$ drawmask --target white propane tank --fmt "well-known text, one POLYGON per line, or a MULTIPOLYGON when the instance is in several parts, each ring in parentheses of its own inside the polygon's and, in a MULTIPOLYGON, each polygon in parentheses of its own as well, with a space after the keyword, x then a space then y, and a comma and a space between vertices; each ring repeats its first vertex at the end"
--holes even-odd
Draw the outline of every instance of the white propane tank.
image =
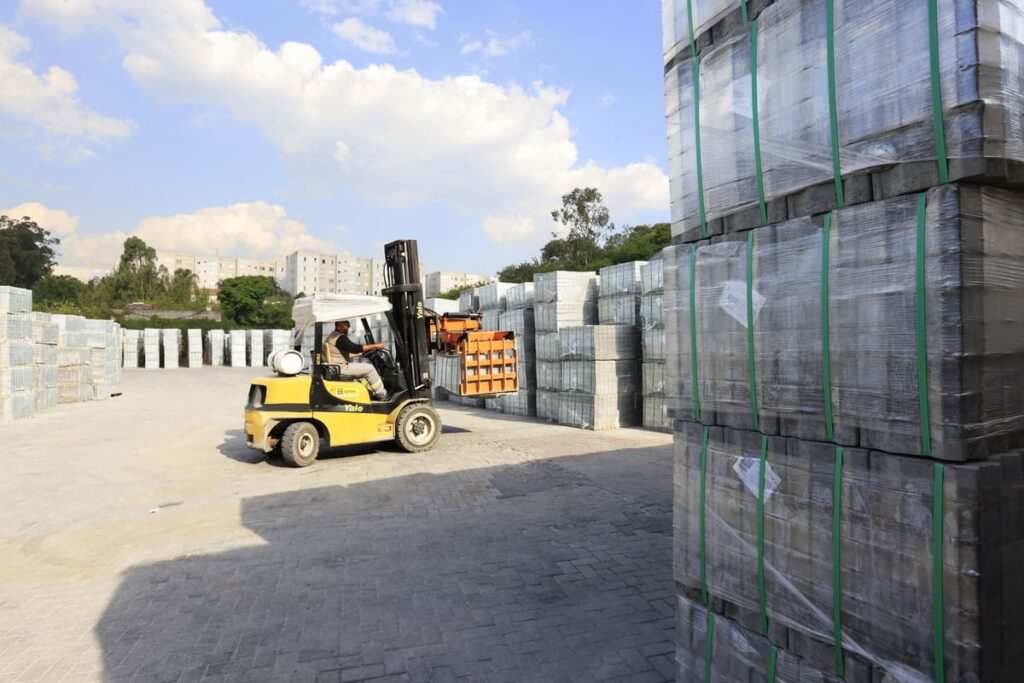
POLYGON ((288 376, 296 375, 300 373, 304 366, 304 360, 302 354, 292 349, 282 347, 277 349, 272 352, 268 359, 268 365, 276 372, 281 375, 288 376))

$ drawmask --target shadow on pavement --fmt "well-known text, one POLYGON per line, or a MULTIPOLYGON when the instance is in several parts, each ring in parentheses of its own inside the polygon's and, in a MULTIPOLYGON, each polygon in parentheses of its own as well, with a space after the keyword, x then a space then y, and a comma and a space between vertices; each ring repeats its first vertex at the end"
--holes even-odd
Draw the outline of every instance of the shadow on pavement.
MULTIPOLYGON (((514 681, 669 680, 673 679, 671 511, 672 488, 670 448, 635 449, 441 474, 419 474, 350 485, 307 489, 243 499, 241 521, 266 541, 265 545, 177 559, 129 569, 96 627, 107 680, 381 681, 514 681), (616 471, 626 473, 617 487, 616 471)), ((236 452, 233 437, 222 450, 236 452)))

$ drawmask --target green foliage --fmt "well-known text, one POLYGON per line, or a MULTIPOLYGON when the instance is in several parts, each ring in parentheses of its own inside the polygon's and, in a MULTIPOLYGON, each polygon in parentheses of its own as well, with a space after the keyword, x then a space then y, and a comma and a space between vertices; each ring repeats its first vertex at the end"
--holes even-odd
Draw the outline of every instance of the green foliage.
POLYGON ((552 233, 554 244, 550 243, 551 251, 546 259, 542 256, 543 261, 560 260, 567 264, 579 266, 590 262, 599 254, 601 245, 606 236, 616 229, 603 202, 603 196, 596 188, 588 187, 574 189, 562 197, 562 207, 551 212, 553 220, 568 229, 567 235, 560 238, 558 232, 552 233))
POLYGON ((457 300, 461 294, 472 289, 486 285, 486 281, 481 280, 475 283, 465 285, 452 288, 452 289, 436 294, 434 298, 439 298, 453 300, 457 300))
POLYGON ((56 313, 55 308, 72 308, 80 306, 89 289, 89 285, 76 278, 66 275, 47 275, 37 281, 33 287, 33 303, 37 310, 45 310, 56 313))
POLYGON ((42 277, 49 276, 57 262, 54 247, 60 242, 28 217, 14 219, 0 215, 0 285, 7 285, 24 288, 32 288, 42 277))
POLYGON ((291 316, 292 298, 279 290, 273 278, 265 276, 243 276, 221 280, 218 297, 221 305, 222 317, 227 321, 240 326, 262 328, 290 328, 294 325, 291 316))

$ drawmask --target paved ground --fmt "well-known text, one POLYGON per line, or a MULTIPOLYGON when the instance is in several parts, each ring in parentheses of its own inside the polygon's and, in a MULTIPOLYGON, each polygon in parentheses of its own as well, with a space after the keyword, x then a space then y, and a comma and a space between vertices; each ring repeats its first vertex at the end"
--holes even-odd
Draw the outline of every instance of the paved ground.
POLYGON ((441 405, 446 432, 435 451, 420 455, 365 449, 336 451, 307 470, 288 469, 245 448, 239 428, 247 381, 255 370, 210 369, 125 372, 122 397, 105 402, 62 407, 23 423, 0 427, 4 524, 0 528, 0 680, 266 681, 660 681, 672 678, 671 459, 669 436, 636 430, 593 433, 441 405))

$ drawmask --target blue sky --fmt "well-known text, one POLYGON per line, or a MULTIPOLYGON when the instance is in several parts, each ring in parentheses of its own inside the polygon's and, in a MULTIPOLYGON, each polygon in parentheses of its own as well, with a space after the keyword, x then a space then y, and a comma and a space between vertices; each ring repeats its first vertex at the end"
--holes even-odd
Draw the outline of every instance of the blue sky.
POLYGON ((27 212, 63 238, 63 262, 98 267, 110 262, 127 234, 138 234, 161 249, 269 257, 300 247, 376 255, 389 239, 417 238, 426 268, 488 273, 536 254, 554 226, 548 214, 574 185, 597 185, 618 224, 663 221, 668 215, 659 0, 570 2, 417 0, 173 0, 155 4, 126 0, 25 0, 0 6, 0 192, 0 209, 27 212))

